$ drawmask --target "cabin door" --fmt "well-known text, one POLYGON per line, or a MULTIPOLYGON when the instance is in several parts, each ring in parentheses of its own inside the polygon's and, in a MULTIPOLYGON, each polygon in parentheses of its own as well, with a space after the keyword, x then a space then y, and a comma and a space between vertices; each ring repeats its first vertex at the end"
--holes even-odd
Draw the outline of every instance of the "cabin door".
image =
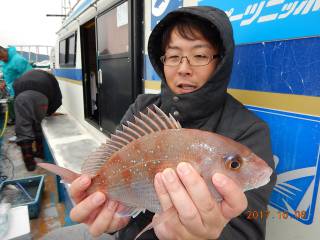
POLYGON ((81 50, 82 63, 83 79, 84 109, 85 110, 84 114, 87 121, 98 127, 100 123, 100 112, 99 95, 98 86, 97 71, 96 40, 95 35, 96 37, 95 29, 96 27, 94 18, 84 24, 80 28, 81 50))
POLYGON ((107 133, 113 132, 118 125, 122 117, 128 108, 134 101, 138 94, 142 93, 142 45, 141 40, 143 35, 141 30, 142 20, 142 1, 132 0, 127 1, 119 1, 116 5, 99 15, 96 20, 97 32, 96 36, 97 42, 97 70, 100 112, 100 129, 107 133))

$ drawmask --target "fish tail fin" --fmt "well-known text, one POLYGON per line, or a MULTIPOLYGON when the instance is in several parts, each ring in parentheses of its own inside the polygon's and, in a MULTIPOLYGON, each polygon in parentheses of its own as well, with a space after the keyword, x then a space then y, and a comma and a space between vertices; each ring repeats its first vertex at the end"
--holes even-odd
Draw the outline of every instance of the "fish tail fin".
POLYGON ((169 219, 172 218, 173 214, 177 213, 176 212, 176 209, 173 207, 170 208, 158 215, 155 215, 153 218, 152 222, 150 223, 144 228, 142 230, 135 238, 134 240, 137 240, 142 234, 158 225, 159 224, 165 222, 169 219))
POLYGON ((37 163, 37 165, 46 170, 60 176, 66 183, 70 183, 80 176, 81 175, 77 173, 62 167, 57 166, 57 165, 46 163, 37 163))

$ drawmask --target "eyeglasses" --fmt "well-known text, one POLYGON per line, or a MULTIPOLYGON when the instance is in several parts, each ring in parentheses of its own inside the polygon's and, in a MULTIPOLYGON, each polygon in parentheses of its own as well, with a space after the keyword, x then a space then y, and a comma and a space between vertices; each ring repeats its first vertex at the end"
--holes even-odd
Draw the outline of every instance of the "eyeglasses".
POLYGON ((160 57, 161 62, 166 66, 177 66, 182 63, 182 59, 185 58, 186 58, 190 66, 203 66, 207 65, 214 59, 222 57, 218 54, 214 55, 196 54, 198 55, 187 56, 171 55, 164 55, 160 57))

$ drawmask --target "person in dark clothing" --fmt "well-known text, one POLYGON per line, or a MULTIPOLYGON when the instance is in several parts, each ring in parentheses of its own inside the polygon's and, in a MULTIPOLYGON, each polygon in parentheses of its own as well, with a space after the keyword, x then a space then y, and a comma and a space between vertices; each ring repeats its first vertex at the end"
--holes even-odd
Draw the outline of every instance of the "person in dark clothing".
POLYGON ((45 116, 48 116, 54 113, 61 105, 62 101, 62 97, 58 82, 52 74, 42 70, 31 70, 23 75, 15 81, 13 85, 15 93, 14 107, 16 119, 15 130, 17 138, 16 142, 21 148, 24 162, 28 171, 33 171, 36 167, 35 157, 43 158, 43 151, 41 123, 45 116), (36 143, 36 152, 33 154, 32 145, 34 140, 36 143))
MULTIPOLYGON (((221 10, 210 7, 185 7, 171 12, 158 23, 149 37, 148 52, 151 63, 162 80, 161 87, 161 93, 157 95, 145 94, 139 96, 129 108, 123 118, 121 123, 131 120, 133 115, 153 104, 161 108, 165 113, 173 115, 184 128, 200 129, 217 133, 233 139, 249 147, 252 151, 263 159, 274 169, 274 165, 269 133, 267 125, 235 99, 226 92, 232 69, 234 50, 234 42, 231 24, 226 14, 221 10)), ((209 239, 234 240, 265 239, 266 224, 265 219, 249 220, 246 214, 247 210, 266 211, 269 197, 275 183, 276 177, 274 172, 269 183, 265 186, 243 193, 235 183, 225 176, 216 173, 212 178, 212 183, 223 197, 223 201, 219 204, 213 199, 200 175, 189 165, 180 163, 176 169, 167 169, 155 176, 155 186, 163 211, 173 206, 177 211, 176 215, 142 235, 139 239, 209 239)), ((150 212, 142 213, 134 219, 120 218, 116 213, 118 203, 107 199, 100 191, 88 196, 85 191, 90 184, 90 178, 83 176, 73 182, 70 189, 71 195, 77 204, 71 211, 71 218, 76 221, 86 223, 91 234, 95 236, 101 235, 99 239, 110 239, 110 235, 104 233, 110 233, 118 239, 133 239, 152 219, 154 215, 150 212)), ((71 228, 66 231, 71 238, 83 239, 79 234, 79 225, 74 232, 71 228)), ((59 235, 51 235, 53 240, 59 235)))

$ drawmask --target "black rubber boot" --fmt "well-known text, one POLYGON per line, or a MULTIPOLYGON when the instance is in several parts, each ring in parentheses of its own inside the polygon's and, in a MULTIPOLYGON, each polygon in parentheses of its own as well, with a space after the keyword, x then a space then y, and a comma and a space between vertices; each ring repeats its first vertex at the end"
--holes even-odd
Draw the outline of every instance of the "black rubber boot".
POLYGON ((35 157, 39 158, 44 159, 44 155, 43 142, 42 137, 39 137, 35 139, 36 145, 36 152, 34 154, 35 157))
POLYGON ((18 143, 18 144, 21 148, 23 159, 23 160, 28 171, 34 171, 36 168, 36 163, 34 159, 32 148, 32 142, 34 141, 25 140, 18 143))

